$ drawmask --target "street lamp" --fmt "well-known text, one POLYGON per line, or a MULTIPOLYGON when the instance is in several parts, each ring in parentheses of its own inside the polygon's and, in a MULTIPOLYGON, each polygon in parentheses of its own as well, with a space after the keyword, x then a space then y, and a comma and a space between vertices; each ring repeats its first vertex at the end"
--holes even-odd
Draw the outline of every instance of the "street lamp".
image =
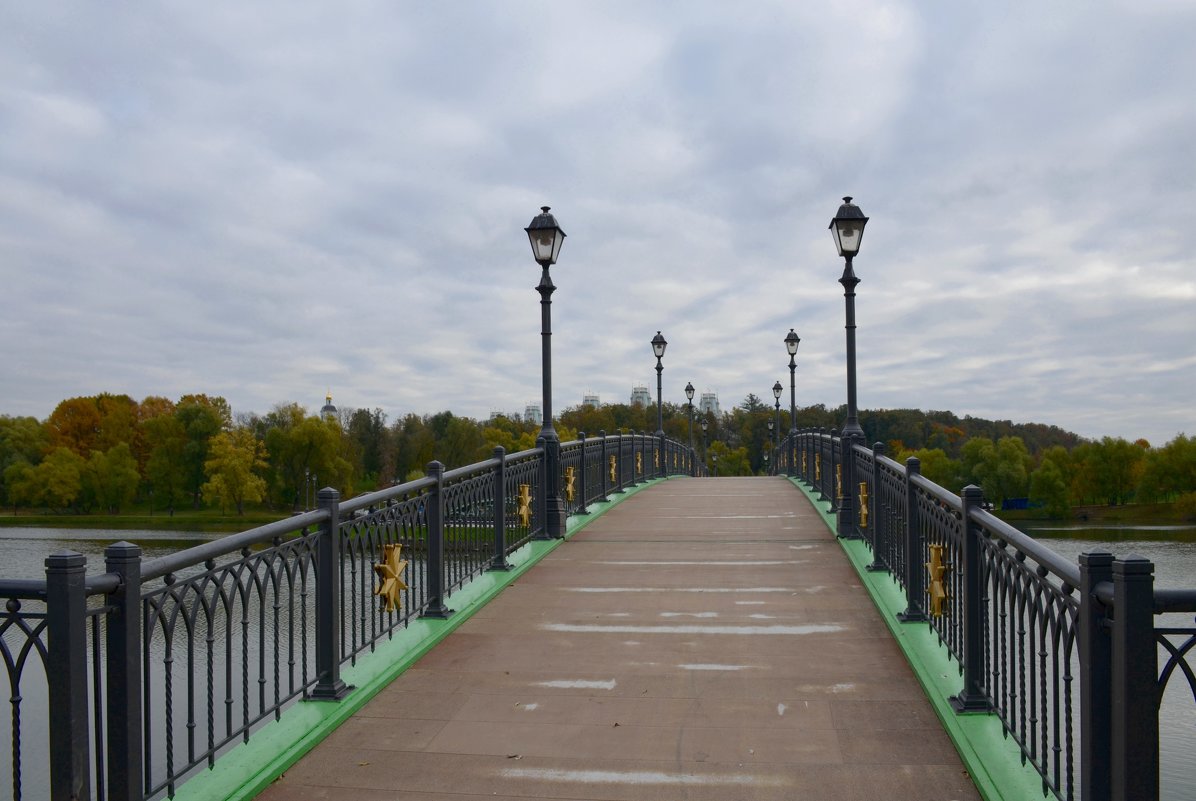
MULTIPOLYGON (((774 420, 770 418, 767 422, 767 426, 769 434, 769 440, 776 450, 776 436, 774 432, 775 427, 774 424, 774 420)), ((767 466, 768 460, 768 451, 764 451, 763 456, 766 467, 767 466)))
POLYGON ((688 418, 688 429, 690 450, 692 455, 694 446, 693 439, 693 405, 692 401, 695 393, 695 389, 690 381, 686 383, 685 392, 687 398, 688 418))
POLYGON ((868 219, 852 201, 851 196, 844 196, 844 201, 828 226, 832 232, 839 255, 844 258, 845 266, 839 282, 844 286, 847 371, 847 417, 841 434, 842 450, 842 498, 838 506, 838 527, 840 536, 855 537, 855 521, 854 444, 864 444, 864 433, 859 423, 856 394, 855 289, 859 282, 853 271, 853 258, 858 253, 864 229, 868 219))
MULTIPOLYGON (((663 369, 662 360, 668 343, 659 330, 651 342, 652 348, 657 361, 656 367, 657 381, 658 427, 656 433, 658 441, 659 452, 663 455, 665 451, 665 435, 663 430, 662 409, 662 373, 663 369)), ((664 475, 664 467, 663 462, 660 467, 660 474, 664 475)))
POLYGON ((796 420, 795 387, 795 358, 800 341, 799 337, 792 328, 784 340, 786 348, 790 358, 789 365, 791 380, 791 412, 790 443, 790 452, 789 469, 790 475, 794 475, 796 468, 795 462, 797 433, 796 420))
POLYGON ((703 434, 703 461, 704 467, 707 456, 708 450, 708 421, 704 416, 701 422, 701 427, 703 434))
MULTIPOLYGON (((776 435, 779 436, 780 424, 780 398, 783 392, 783 388, 779 380, 775 384, 772 389, 775 402, 776 435)), ((778 443, 774 436, 773 444, 775 449, 778 443)), ((774 430, 771 424, 769 427, 771 433, 774 430)))
POLYGON ((529 238, 534 257, 542 269, 541 281, 536 288, 541 296, 542 322, 542 378, 543 398, 541 439, 544 443, 544 487, 542 492, 546 509, 542 539, 564 537, 566 518, 564 499, 560 495, 560 440, 554 428, 551 400, 551 295, 555 289, 548 268, 555 263, 566 235, 550 212, 550 207, 545 205, 525 230, 529 238))

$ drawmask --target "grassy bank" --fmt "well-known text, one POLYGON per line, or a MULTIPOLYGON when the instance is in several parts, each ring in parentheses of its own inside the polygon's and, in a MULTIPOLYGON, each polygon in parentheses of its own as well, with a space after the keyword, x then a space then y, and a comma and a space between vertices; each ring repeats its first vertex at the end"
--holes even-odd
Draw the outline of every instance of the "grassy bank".
POLYGON ((289 513, 258 509, 247 511, 244 515, 224 514, 218 509, 176 510, 172 517, 167 510, 150 510, 146 508, 119 514, 94 513, 88 514, 58 514, 21 510, 15 516, 11 509, 0 517, 0 527, 37 527, 132 530, 162 530, 220 532, 238 532, 280 519, 289 513))
POLYGON ((1073 507, 1069 516, 1062 518, 1048 518, 1041 509, 995 511, 996 516, 1010 523, 1028 522, 1080 523, 1098 526, 1103 524, 1168 525, 1182 525, 1190 523, 1181 513, 1175 504, 1167 503, 1157 504, 1130 504, 1114 506, 1083 506, 1073 507))

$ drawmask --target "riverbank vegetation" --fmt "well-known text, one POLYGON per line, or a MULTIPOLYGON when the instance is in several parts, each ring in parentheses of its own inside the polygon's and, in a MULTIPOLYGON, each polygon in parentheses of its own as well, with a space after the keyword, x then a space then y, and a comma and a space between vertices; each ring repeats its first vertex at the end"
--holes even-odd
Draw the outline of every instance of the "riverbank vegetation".
MULTIPOLYGON (((0 505, 7 511, 0 523, 224 530, 242 528, 314 505, 317 489, 330 485, 348 497, 420 476, 434 458, 453 468, 484 460, 501 444, 509 454, 534 447, 541 425, 517 416, 497 415, 483 422, 444 411, 433 415, 408 414, 391 422, 381 409, 343 409, 315 415, 297 403, 281 403, 265 414, 234 414, 225 399, 198 393, 174 400, 106 394, 66 399, 45 419, 0 415, 0 505)), ((863 410, 859 419, 871 442, 884 443, 888 455, 900 461, 916 455, 926 477, 955 492, 967 484, 979 484, 994 504, 1022 510, 1008 513, 1065 518, 1092 508, 1160 503, 1171 519, 1196 518, 1196 440, 1181 435, 1162 446, 1108 437, 1092 442, 1054 426, 957 416, 945 411, 863 410)), ((721 476, 766 473, 765 457, 775 458, 768 422, 775 421, 782 439, 789 429, 788 414, 750 394, 738 407, 721 414, 691 413, 684 404, 663 404, 665 434, 685 442, 692 437, 700 457, 721 476)), ((560 414, 555 425, 562 442, 588 435, 656 431, 655 407, 608 403, 571 407, 560 414)), ((841 425, 845 410, 817 405, 798 408, 796 426, 832 429, 841 425)))

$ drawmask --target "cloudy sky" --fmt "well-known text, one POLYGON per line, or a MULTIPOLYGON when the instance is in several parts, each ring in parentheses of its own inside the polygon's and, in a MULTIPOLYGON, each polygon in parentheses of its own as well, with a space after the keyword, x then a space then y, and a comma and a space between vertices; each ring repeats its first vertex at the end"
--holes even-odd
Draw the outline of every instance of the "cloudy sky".
POLYGON ((540 398, 539 273, 522 229, 546 203, 569 235, 553 273, 555 407, 577 405, 585 391, 625 403, 635 383, 656 387, 650 340, 659 328, 668 339, 664 398, 681 403, 687 380, 731 406, 789 376, 783 338, 792 326, 800 336, 798 402, 836 405, 845 401, 842 265, 826 226, 846 194, 871 218, 856 262, 860 407, 911 407, 1058 425, 1086 436, 1145 437, 1157 445, 1196 425, 1196 5, 1178 0, 1031 3, 791 2, 152 3, 126 7, 63 3, 7 3, 0 18, 0 413, 46 417, 61 399, 106 391, 134 396, 219 393, 240 413, 295 400, 315 411, 329 388, 337 405, 483 417, 493 410, 519 411, 540 398))

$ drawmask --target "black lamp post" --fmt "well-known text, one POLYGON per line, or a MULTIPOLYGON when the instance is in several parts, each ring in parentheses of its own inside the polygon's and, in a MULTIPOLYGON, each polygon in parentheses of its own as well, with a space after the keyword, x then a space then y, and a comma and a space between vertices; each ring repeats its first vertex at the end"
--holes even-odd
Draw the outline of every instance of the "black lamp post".
MULTIPOLYGON (((775 384, 772 389, 775 401, 775 432, 773 441, 774 449, 777 448, 778 440, 775 438, 779 436, 780 426, 780 398, 783 392, 783 388, 779 380, 775 384)), ((770 433, 774 430, 773 426, 770 425, 770 433)))
POLYGON ((537 290, 541 296, 542 318, 542 378, 543 394, 542 425, 540 437, 543 441, 545 471, 543 485, 545 511, 543 538, 558 538, 564 536, 566 521, 565 503, 560 494, 560 441, 554 427, 551 399, 551 296, 555 288, 549 273, 549 267, 555 263, 566 235, 546 205, 525 230, 528 236, 535 259, 542 268, 542 275, 537 290))
POLYGON ((704 416, 701 422, 701 427, 703 434, 703 462, 705 466, 708 450, 708 422, 704 416))
POLYGON ((847 371, 847 417, 841 434, 842 450, 842 496, 838 505, 838 534, 843 537, 855 537, 856 503, 854 476, 854 445, 864 443, 865 435, 859 423, 856 394, 855 289, 859 282, 853 271, 853 258, 858 253, 864 229, 868 219, 848 195, 828 226, 832 232, 839 255, 844 258, 845 266, 839 282, 844 286, 847 371))
POLYGON ((789 475, 795 475, 796 469, 796 443, 797 437, 795 391, 795 357, 801 340, 792 328, 784 340, 789 357, 789 367, 791 379, 791 426, 789 431, 790 441, 789 475))
MULTIPOLYGON (((774 420, 770 418, 767 422, 767 426, 768 430, 770 443, 773 445, 774 452, 776 448, 776 437, 774 420)), ((764 451, 763 457, 766 467, 768 463, 768 451, 764 451)))
POLYGON ((651 342, 652 348, 657 361, 656 367, 657 377, 657 391, 658 425, 656 433, 659 451, 662 456, 662 463, 659 470, 660 475, 664 475, 663 455, 665 451, 665 435, 663 430, 662 407, 662 374, 663 370, 662 359, 668 343, 659 330, 651 342))
POLYGON ((691 456, 694 449, 693 432, 693 405, 692 401, 695 393, 695 389, 691 382, 687 382, 685 392, 687 399, 688 423, 689 444, 691 456))

